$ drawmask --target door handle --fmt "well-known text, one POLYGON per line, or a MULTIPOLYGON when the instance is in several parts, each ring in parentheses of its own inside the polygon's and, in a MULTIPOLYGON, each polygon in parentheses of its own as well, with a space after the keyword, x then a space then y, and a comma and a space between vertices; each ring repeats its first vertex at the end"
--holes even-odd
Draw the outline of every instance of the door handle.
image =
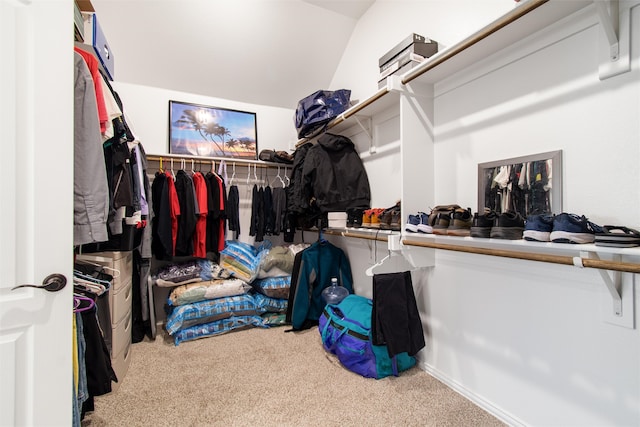
POLYGON ((46 277, 43 281, 41 285, 26 284, 15 286, 10 290, 14 290, 20 288, 29 287, 43 289, 50 292, 56 292, 62 289, 66 286, 67 280, 65 276, 61 274, 54 273, 46 277))

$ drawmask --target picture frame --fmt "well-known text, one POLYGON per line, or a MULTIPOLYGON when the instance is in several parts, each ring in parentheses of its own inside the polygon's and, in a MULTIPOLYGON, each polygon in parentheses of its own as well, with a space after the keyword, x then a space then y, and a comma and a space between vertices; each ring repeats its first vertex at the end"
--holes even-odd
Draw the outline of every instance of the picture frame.
POLYGON ((169 154, 173 154, 203 157, 218 157, 251 160, 256 160, 258 156, 257 128, 256 113, 231 109, 170 100, 169 105, 169 154))

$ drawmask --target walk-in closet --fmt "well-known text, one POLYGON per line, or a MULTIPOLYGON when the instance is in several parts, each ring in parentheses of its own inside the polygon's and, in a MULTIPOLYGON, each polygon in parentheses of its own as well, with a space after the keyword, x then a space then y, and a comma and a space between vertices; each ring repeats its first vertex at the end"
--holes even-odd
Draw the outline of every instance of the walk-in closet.
POLYGON ((0 425, 84 426, 151 425, 272 426, 327 425, 640 426, 640 334, 638 327, 640 252, 640 45, 640 0, 340 0, 224 0, 216 1, 0 0, 0 97, 3 134, 2 172, 0 322, 0 425))

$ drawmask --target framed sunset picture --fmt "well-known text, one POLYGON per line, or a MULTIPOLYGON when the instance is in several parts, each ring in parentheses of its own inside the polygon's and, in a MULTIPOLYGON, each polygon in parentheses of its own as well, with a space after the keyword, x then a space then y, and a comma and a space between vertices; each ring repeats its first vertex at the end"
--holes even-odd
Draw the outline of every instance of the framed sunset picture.
POLYGON ((205 157, 220 157, 257 160, 257 126, 255 113, 224 108, 214 107, 175 101, 169 101, 169 153, 205 157))

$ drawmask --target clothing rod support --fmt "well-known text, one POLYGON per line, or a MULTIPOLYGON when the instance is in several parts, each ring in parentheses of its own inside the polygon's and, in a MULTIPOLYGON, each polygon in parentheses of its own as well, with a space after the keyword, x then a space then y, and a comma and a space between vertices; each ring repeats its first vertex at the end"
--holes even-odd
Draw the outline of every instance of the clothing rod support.
POLYGON ((608 41, 609 47, 609 54, 611 61, 616 61, 619 57, 619 39, 618 35, 619 25, 619 7, 618 0, 594 0, 594 2, 602 28, 608 41))
MULTIPOLYGON (((615 316, 622 316, 622 300, 620 292, 621 286, 621 272, 617 271, 612 271, 613 277, 610 276, 607 270, 599 269, 598 270, 611 297, 613 305, 613 312, 615 316)), ((586 253, 581 257, 590 257, 594 259, 600 260, 600 259, 597 253, 586 253)), ((621 256, 615 255, 614 257, 615 261, 619 261, 621 256)))

